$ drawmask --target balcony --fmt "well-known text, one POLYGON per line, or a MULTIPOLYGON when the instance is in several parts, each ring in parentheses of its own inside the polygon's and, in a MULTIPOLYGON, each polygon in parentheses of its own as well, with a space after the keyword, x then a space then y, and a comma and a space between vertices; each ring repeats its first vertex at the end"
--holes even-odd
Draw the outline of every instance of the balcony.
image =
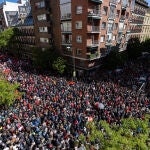
POLYGON ((72 33, 72 28, 70 27, 62 27, 61 30, 62 33, 72 33))
POLYGON ((128 6, 128 4, 124 2, 123 1, 121 8, 123 9, 121 10, 126 10, 126 9, 128 6))
POLYGON ((115 13, 111 13, 108 17, 108 20, 115 20, 115 13))
POLYGON ((119 28, 119 33, 122 33, 124 29, 123 28, 119 28))
POLYGON ((72 19, 71 14, 72 13, 69 13, 63 16, 61 16, 61 20, 63 21, 64 20, 71 20, 72 19))
POLYGON ((112 33, 113 32, 113 28, 112 27, 108 27, 107 32, 108 33, 112 33))
POLYGON ((112 40, 110 39, 106 41, 105 45, 112 45, 112 40))
POLYGON ((69 45, 67 46, 72 45, 72 41, 68 39, 64 39, 66 40, 62 40, 62 45, 69 45))
POLYGON ((91 41, 87 41, 87 47, 98 47, 99 45, 99 41, 97 40, 89 40, 91 41))
POLYGON ((88 11, 88 18, 97 19, 101 19, 102 18, 100 12, 100 10, 93 9, 92 11, 92 9, 88 11))
POLYGON ((88 26, 88 33, 100 33, 100 26, 88 26))
POLYGON ((125 16, 122 15, 120 18, 120 22, 124 22, 125 20, 125 16))
POLYGON ((128 21, 130 24, 132 22, 132 18, 129 18, 128 21))
POLYGON ((126 29, 128 30, 125 32, 130 33, 131 32, 130 29, 126 29))
POLYGON ((118 38, 117 43, 120 44, 121 44, 122 40, 122 38, 118 38))
POLYGON ((112 4, 115 4, 116 6, 117 1, 115 0, 110 0, 111 5, 112 4))
POLYGON ((100 4, 104 1, 102 0, 89 0, 92 2, 96 2, 94 3, 100 4))

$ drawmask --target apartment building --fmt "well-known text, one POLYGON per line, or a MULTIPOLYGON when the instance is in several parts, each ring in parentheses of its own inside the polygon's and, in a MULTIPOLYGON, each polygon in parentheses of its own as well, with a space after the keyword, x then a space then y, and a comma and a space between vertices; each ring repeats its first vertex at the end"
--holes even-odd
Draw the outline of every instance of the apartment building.
POLYGON ((148 8, 145 14, 144 19, 144 20, 142 28, 142 33, 140 37, 140 40, 143 41, 144 41, 149 38, 150 40, 150 8, 148 8))
POLYGON ((132 23, 130 25, 131 34, 131 38, 139 37, 138 38, 140 39, 143 33, 142 34, 142 29, 143 27, 145 14, 148 8, 148 3, 144 0, 135 0, 134 12, 133 10, 132 15, 132 23))
POLYGON ((46 49, 48 49, 52 47, 53 43, 52 32, 51 33, 52 27, 51 14, 51 10, 50 1, 48 0, 33 0, 31 1, 32 11, 35 27, 34 25, 35 28, 36 42, 37 47, 40 47, 42 50, 43 51, 46 49))
POLYGON ((69 65, 75 63, 76 68, 88 70, 99 67, 100 65, 101 58, 105 56, 115 47, 119 47, 120 51, 122 51, 126 49, 127 44, 130 34, 129 26, 131 21, 130 16, 131 16, 131 12, 134 8, 134 1, 130 0, 131 1, 125 0, 87 0, 75 0, 77 1, 71 0, 60 0, 60 9, 61 31, 61 47, 63 55, 68 59, 69 65))
POLYGON ((15 26, 18 30, 18 35, 16 37, 17 42, 18 40, 17 44, 18 43, 17 45, 18 55, 23 58, 27 58, 32 57, 32 49, 36 46, 35 44, 35 40, 34 25, 32 15, 30 3, 27 1, 24 6, 19 6, 19 10, 18 13, 19 13, 18 17, 18 21, 16 26, 15 26))

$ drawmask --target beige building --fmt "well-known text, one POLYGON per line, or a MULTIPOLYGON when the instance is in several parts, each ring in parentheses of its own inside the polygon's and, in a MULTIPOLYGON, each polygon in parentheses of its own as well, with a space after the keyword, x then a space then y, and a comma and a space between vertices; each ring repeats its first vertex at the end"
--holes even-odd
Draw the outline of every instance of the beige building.
POLYGON ((142 33, 141 38, 140 36, 141 41, 145 41, 145 39, 150 38, 150 8, 149 8, 146 13, 144 17, 144 22, 142 28, 142 33))

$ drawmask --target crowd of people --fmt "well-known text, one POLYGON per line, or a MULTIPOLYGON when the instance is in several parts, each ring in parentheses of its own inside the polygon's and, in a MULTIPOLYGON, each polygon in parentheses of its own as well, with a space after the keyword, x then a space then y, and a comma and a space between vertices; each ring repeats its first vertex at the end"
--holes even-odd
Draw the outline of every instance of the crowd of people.
MULTIPOLYGON (((150 73, 148 65, 143 63, 142 61, 138 63, 130 62, 123 67, 121 71, 115 71, 101 74, 97 74, 99 80, 94 80, 93 76, 89 77, 81 77, 75 81, 69 81, 64 77, 60 77, 36 74, 36 71, 31 70, 28 62, 16 60, 15 58, 0 54, 0 71, 3 72, 6 79, 11 83, 19 82, 20 86, 17 91, 23 92, 22 97, 16 100, 14 104, 8 109, 4 109, 1 105, 0 114, 0 149, 28 150, 32 149, 43 150, 61 149, 67 150, 84 148, 83 144, 76 146, 74 141, 78 140, 80 134, 88 135, 89 131, 86 126, 87 122, 105 120, 112 125, 114 123, 121 124, 121 119, 129 117, 137 117, 144 120, 144 114, 149 112, 150 100, 147 94, 144 90, 139 90, 140 85, 139 80, 140 76, 150 73), (8 73, 4 73, 6 69, 8 73)), ((150 82, 146 80, 145 82, 150 82)))

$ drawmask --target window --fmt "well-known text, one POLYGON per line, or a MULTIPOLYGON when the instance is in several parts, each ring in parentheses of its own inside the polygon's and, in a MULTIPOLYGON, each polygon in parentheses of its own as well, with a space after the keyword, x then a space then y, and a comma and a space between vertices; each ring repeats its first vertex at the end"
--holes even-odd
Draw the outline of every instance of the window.
POLYGON ((82 36, 78 35, 76 38, 76 42, 78 43, 82 43, 82 36))
POLYGON ((45 7, 45 3, 46 2, 43 1, 35 3, 35 8, 41 8, 45 7))
POLYGON ((40 38, 40 42, 43 43, 49 43, 49 39, 47 38, 40 38))
POLYGON ((63 19, 67 18, 71 18, 71 3, 65 3, 61 5, 60 6, 61 18, 63 19))
POLYGON ((116 40, 116 35, 114 35, 113 38, 113 40, 116 40))
POLYGON ((126 29, 126 26, 128 25, 124 24, 124 29, 126 29))
POLYGON ((105 29, 106 27, 106 22, 102 22, 102 26, 101 29, 105 29))
POLYGON ((129 17, 129 13, 127 13, 126 16, 127 20, 129 17))
POLYGON ((105 36, 103 34, 100 39, 100 42, 104 42, 105 40, 105 36))
POLYGON ((72 23, 69 21, 64 21, 66 22, 62 22, 61 27, 61 31, 66 32, 67 31, 68 32, 72 31, 72 23))
POLYGON ((76 49, 76 55, 81 55, 82 54, 82 50, 80 49, 76 49))
POLYGON ((45 20, 46 20, 46 14, 42 14, 37 16, 38 21, 45 20))
POLYGON ((82 14, 83 10, 82 6, 77 6, 76 9, 76 14, 82 14))
POLYGON ((120 12, 120 10, 117 10, 116 17, 119 18, 120 12))
POLYGON ((46 27, 39 27, 39 32, 48 32, 48 28, 46 27))
POLYGON ((113 24, 112 23, 108 23, 107 31, 110 33, 112 33, 113 28, 113 24))
POLYGON ((76 24, 76 29, 82 29, 82 21, 77 21, 76 24))
POLYGON ((102 13, 103 15, 107 15, 108 7, 104 6, 103 9, 102 13))
POLYGON ((118 27, 118 23, 115 23, 114 26, 114 30, 117 30, 118 27))

